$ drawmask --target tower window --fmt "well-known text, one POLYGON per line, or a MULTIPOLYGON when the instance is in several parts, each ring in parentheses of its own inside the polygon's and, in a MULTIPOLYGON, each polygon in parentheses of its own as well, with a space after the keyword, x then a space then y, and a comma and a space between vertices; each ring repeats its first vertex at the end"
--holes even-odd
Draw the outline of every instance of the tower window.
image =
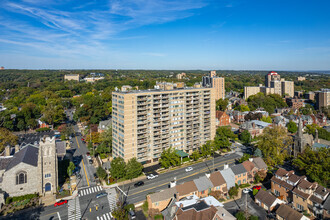
POLYGON ((17 174, 16 177, 16 184, 19 185, 17 184, 22 184, 27 183, 27 176, 26 172, 21 172, 17 174))

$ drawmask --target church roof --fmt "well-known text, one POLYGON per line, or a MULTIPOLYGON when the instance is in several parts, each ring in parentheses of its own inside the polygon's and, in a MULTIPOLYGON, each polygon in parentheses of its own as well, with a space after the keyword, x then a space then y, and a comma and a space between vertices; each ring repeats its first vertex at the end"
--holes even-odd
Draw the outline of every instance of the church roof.
POLYGON ((20 152, 15 153, 12 159, 8 165, 6 169, 6 170, 10 170, 12 168, 16 166, 20 163, 24 163, 37 167, 38 163, 38 148, 33 145, 29 144, 25 146, 19 151, 20 152))

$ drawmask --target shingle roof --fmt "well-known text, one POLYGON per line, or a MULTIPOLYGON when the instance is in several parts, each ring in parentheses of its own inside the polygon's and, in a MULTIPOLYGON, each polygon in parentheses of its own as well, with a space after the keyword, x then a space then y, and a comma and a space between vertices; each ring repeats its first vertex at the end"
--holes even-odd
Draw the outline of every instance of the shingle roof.
POLYGON ((24 146, 18 153, 14 154, 13 158, 6 168, 6 170, 8 170, 14 167, 20 163, 22 162, 33 166, 37 167, 38 163, 38 148, 30 144, 24 146))
POLYGON ((302 177, 300 176, 298 176, 294 174, 292 175, 288 178, 288 181, 290 181, 294 183, 298 182, 302 177))
POLYGON ((173 198, 176 193, 177 192, 175 187, 171 188, 168 188, 162 191, 147 195, 150 197, 152 203, 162 201, 173 198))
POLYGON ((275 202, 276 198, 275 196, 261 189, 260 189, 258 193, 256 194, 255 198, 261 202, 266 205, 270 208, 273 203, 275 202))
POLYGON ((281 180, 282 179, 279 179, 274 176, 271 178, 271 182, 272 181, 282 186, 283 187, 284 187, 289 190, 292 190, 294 186, 291 185, 286 182, 281 180))
POLYGON ((264 169, 266 170, 268 168, 266 164, 262 158, 260 157, 255 157, 254 159, 253 157, 253 162, 258 169, 264 169))
POLYGON ((322 196, 322 197, 327 195, 329 193, 328 189, 327 189, 324 187, 320 185, 319 184, 315 191, 315 193, 316 193, 321 196, 322 196))
POLYGON ((65 156, 66 152, 66 143, 63 141, 60 141, 56 142, 56 152, 58 156, 65 156))
POLYGON ((276 209, 276 214, 283 218, 283 219, 288 220, 298 220, 302 218, 303 214, 302 214, 288 206, 284 204, 281 204, 277 210, 276 209))
POLYGON ((228 168, 228 169, 221 170, 220 172, 225 180, 227 184, 227 187, 228 191, 231 187, 235 186, 235 175, 231 169, 232 168, 228 168))
POLYGON ((213 219, 216 214, 218 210, 213 206, 208 206, 204 201, 200 201, 202 202, 196 204, 189 207, 181 208, 179 208, 177 213, 176 214, 177 220, 185 220, 189 219, 192 220, 196 220, 213 219))
POLYGON ((176 186, 177 191, 181 197, 182 196, 187 195, 191 193, 191 192, 195 192, 198 191, 198 190, 194 182, 195 181, 188 181, 190 182, 186 182, 182 184, 176 186))
POLYGON ((212 183, 206 176, 203 176, 199 178, 194 180, 194 184, 195 183, 198 190, 200 192, 214 187, 212 183))
POLYGON ((231 168, 234 174, 237 175, 242 174, 247 172, 243 165, 241 164, 237 164, 239 165, 232 166, 231 168))
POLYGON ((326 200, 323 205, 323 206, 325 210, 330 211, 330 196, 328 196, 326 200))
POLYGON ((297 195, 305 199, 308 199, 310 195, 310 194, 305 193, 299 190, 297 189, 299 188, 294 188, 292 192, 297 195))
POLYGON ((246 162, 245 160, 242 164, 244 167, 248 172, 252 171, 255 166, 256 165, 252 162, 248 160, 246 162))
POLYGON ((216 172, 211 173, 210 178, 209 178, 212 183, 214 187, 220 186, 224 184, 226 184, 226 182, 222 175, 221 175, 220 171, 216 171, 216 172))
POLYGON ((302 179, 299 183, 298 186, 303 189, 309 189, 313 184, 310 182, 306 180, 302 179))
POLYGON ((2 170, 6 169, 8 165, 11 161, 13 158, 12 156, 8 157, 1 157, 0 160, 0 170, 2 170))

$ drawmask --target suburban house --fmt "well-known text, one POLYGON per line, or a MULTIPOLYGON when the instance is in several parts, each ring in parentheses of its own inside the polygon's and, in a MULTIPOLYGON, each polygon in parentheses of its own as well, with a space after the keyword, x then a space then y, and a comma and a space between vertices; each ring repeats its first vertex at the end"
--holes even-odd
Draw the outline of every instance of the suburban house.
POLYGON ((216 111, 216 124, 218 127, 221 126, 226 126, 230 125, 230 119, 229 115, 228 115, 223 111, 216 111))
POLYGON ((169 188, 162 191, 147 195, 148 209, 150 210, 154 210, 159 212, 165 209, 172 201, 172 200, 176 200, 177 194, 176 196, 177 192, 176 187, 172 187, 174 188, 169 188))
POLYGON ((273 195, 261 189, 260 189, 258 193, 255 196, 255 202, 260 206, 266 210, 269 211, 273 211, 277 205, 284 203, 286 203, 285 202, 277 198, 273 195))
MULTIPOLYGON (((248 160, 246 161, 245 161, 241 164, 243 165, 247 172, 247 182, 249 182, 250 183, 254 181, 254 177, 258 170, 258 169, 253 162, 250 161, 252 160, 248 160)), ((250 159, 252 159, 251 157, 250 159)))
POLYGON ((282 116, 278 116, 274 117, 272 121, 274 125, 279 126, 286 127, 289 122, 290 121, 286 118, 282 116))
POLYGON ((281 220, 309 220, 309 218, 307 217, 285 204, 281 204, 277 210, 276 211, 276 219, 281 220))
POLYGON ((231 169, 235 176, 235 184, 241 185, 242 184, 246 184, 248 182, 247 179, 247 171, 242 164, 237 164, 239 165, 235 165, 231 167, 231 169))
POLYGON ((261 157, 254 157, 253 159, 252 157, 252 161, 258 169, 258 170, 263 172, 267 172, 268 168, 268 167, 264 161, 261 157))
POLYGON ((221 174, 220 171, 216 171, 216 172, 211 173, 209 178, 212 183, 214 187, 213 187, 212 191, 219 191, 221 192, 223 197, 225 197, 226 196, 228 191, 227 189, 227 185, 225 180, 221 174))
POLYGON ((100 121, 98 127, 98 132, 101 133, 105 131, 112 126, 112 120, 110 119, 108 120, 100 121))
POLYGON ((178 198, 179 200, 185 197, 188 197, 192 195, 198 195, 198 190, 194 182, 195 181, 190 181, 179 185, 176 185, 176 189, 178 194, 178 198))
POLYGON ((241 124, 239 130, 240 133, 244 131, 245 130, 249 131, 250 135, 254 137, 258 136, 262 134, 264 129, 267 127, 271 127, 272 125, 273 124, 257 120, 250 120, 252 121, 247 121, 241 124))
MULTIPOLYGON (((210 193, 212 188, 214 187, 212 183, 208 178, 207 176, 203 176, 197 179, 193 180, 198 190, 198 196, 201 197, 207 197, 209 193, 210 193)), ((211 174, 207 174, 205 175, 209 175, 211 174)))

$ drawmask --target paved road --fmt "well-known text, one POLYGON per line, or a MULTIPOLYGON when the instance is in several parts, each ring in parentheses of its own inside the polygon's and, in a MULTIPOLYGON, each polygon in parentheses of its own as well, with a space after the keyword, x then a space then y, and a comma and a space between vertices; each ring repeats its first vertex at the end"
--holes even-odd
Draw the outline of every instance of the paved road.
POLYGON ((246 208, 251 215, 255 215, 259 217, 259 219, 267 219, 267 214, 265 210, 254 202, 252 192, 248 192, 250 193, 242 193, 242 197, 240 199, 232 201, 233 202, 224 203, 224 208, 233 215, 235 216, 236 213, 241 210, 245 212, 246 208))
MULTIPOLYGON (((189 172, 185 172, 185 168, 178 169, 174 171, 161 174, 160 173, 158 178, 151 180, 144 180, 145 184, 140 187, 134 187, 135 182, 130 183, 119 187, 128 195, 127 200, 128 203, 136 203, 144 201, 146 199, 146 195, 149 193, 157 192, 165 189, 169 187, 169 183, 176 178, 177 184, 181 184, 185 182, 190 181, 199 177, 205 175, 206 172, 211 172, 213 169, 213 160, 209 160, 209 161, 196 164, 192 166, 194 171, 189 172)), ((233 164, 236 158, 237 159, 241 157, 235 153, 234 153, 227 156, 228 157, 221 156, 214 159, 214 169, 216 168, 220 170, 223 169, 224 163, 233 164)))

